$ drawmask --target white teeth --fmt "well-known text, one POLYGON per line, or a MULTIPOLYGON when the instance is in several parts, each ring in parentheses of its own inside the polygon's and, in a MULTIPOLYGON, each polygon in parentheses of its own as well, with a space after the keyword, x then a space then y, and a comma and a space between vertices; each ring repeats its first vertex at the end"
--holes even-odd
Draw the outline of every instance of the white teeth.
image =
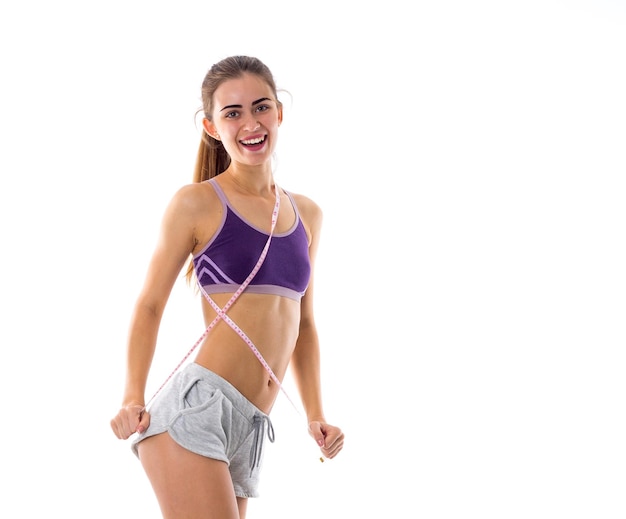
POLYGON ((243 144, 250 145, 258 144, 264 141, 264 137, 260 137, 258 138, 247 140, 243 140, 241 141, 243 144))

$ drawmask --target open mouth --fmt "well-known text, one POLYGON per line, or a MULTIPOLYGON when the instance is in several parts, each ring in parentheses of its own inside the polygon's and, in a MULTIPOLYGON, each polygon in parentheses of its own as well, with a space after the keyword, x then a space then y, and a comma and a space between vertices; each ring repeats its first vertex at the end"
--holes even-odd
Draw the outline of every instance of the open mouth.
POLYGON ((257 148, 261 147, 264 143, 268 137, 265 135, 249 139, 243 140, 240 141, 241 144, 247 147, 252 148, 257 148))

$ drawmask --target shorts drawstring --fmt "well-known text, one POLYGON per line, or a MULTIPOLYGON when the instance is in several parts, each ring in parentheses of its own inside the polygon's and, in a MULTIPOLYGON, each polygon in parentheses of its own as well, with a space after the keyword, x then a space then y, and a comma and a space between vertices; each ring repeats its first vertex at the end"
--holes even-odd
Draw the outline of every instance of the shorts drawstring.
POLYGON ((273 443, 275 438, 273 426, 268 416, 262 415, 255 415, 253 419, 254 439, 250 453, 250 459, 251 475, 255 468, 259 466, 262 458, 262 451, 264 439, 265 428, 265 424, 267 421, 267 435, 269 440, 273 443))

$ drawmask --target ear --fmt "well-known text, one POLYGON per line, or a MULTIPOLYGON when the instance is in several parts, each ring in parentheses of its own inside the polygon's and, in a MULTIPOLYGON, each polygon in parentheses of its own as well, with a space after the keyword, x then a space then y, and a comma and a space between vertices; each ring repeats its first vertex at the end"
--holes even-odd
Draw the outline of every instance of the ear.
POLYGON ((279 126, 282 124, 283 118, 283 107, 281 103, 278 107, 278 124, 279 126))
POLYGON ((208 133, 207 134, 215 139, 220 140, 219 134, 218 134, 214 124, 210 121, 208 119, 204 118, 202 122, 204 130, 208 133))

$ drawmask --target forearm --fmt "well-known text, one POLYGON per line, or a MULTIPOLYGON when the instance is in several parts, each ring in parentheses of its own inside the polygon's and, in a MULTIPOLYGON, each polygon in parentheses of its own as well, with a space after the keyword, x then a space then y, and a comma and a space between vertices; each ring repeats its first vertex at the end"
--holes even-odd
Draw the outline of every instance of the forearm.
POLYGON ((156 346, 159 325, 161 318, 160 314, 148 308, 138 305, 134 313, 129 333, 127 351, 127 362, 126 381, 122 405, 139 404, 143 405, 145 401, 145 390, 149 372, 156 346))
POLYGON ((320 360, 320 352, 318 338, 315 332, 310 331, 305 334, 301 334, 293 354, 291 364, 292 371, 308 421, 325 421, 323 409, 321 385, 320 360))

